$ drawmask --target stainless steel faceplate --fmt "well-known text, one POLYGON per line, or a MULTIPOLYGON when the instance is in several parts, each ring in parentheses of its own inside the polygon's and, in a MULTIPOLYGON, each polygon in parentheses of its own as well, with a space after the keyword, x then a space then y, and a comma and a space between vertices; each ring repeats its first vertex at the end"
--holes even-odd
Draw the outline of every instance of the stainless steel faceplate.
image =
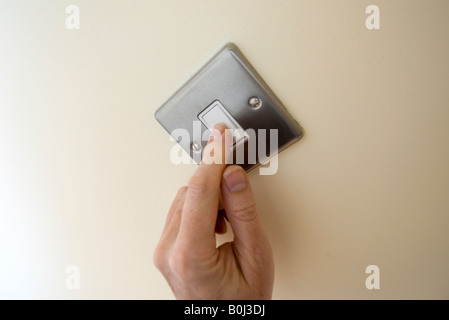
POLYGON ((240 143, 236 148, 243 148, 244 159, 237 162, 236 155, 239 150, 234 150, 234 163, 238 162, 247 171, 252 170, 260 164, 259 157, 255 159, 247 152, 254 149, 248 147, 252 143, 251 139, 256 139, 255 144, 257 153, 262 142, 267 156, 271 156, 302 138, 303 131, 300 125, 288 114, 287 110, 234 44, 229 43, 163 105, 155 112, 155 118, 195 161, 199 162, 208 138, 208 128, 203 120, 204 111, 215 103, 226 110, 220 112, 226 115, 226 120, 244 130, 253 129, 256 135, 245 135, 245 143, 240 143), (270 143, 270 129, 277 130, 278 144, 270 143), (173 133, 177 129, 185 129, 189 134, 189 138, 182 138, 173 133), (263 141, 260 137, 259 129, 266 129, 263 141))

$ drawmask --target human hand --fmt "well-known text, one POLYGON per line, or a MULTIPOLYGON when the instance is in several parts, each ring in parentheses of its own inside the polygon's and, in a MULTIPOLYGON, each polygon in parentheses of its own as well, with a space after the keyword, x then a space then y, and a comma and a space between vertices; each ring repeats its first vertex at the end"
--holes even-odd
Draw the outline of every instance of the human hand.
POLYGON ((260 223, 255 199, 245 172, 239 165, 233 165, 226 168, 225 160, 228 154, 230 138, 224 126, 216 125, 211 133, 211 137, 204 151, 203 160, 189 182, 187 187, 180 188, 170 207, 162 235, 154 253, 154 263, 167 280, 177 299, 271 299, 274 278, 274 266, 272 250, 260 223), (224 220, 218 213, 220 195, 228 219, 234 234, 234 240, 216 248, 216 232, 223 231, 224 220))

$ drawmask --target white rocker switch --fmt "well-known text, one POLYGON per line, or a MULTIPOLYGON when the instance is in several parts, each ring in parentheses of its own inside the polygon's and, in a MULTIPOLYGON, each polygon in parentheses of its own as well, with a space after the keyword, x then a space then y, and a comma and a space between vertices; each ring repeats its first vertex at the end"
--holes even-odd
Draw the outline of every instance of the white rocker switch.
POLYGON ((207 129, 212 130, 215 125, 219 123, 224 124, 227 129, 232 129, 231 133, 234 140, 233 146, 236 146, 243 142, 247 135, 241 127, 228 111, 224 107, 218 100, 216 100, 199 114, 198 117, 207 129))

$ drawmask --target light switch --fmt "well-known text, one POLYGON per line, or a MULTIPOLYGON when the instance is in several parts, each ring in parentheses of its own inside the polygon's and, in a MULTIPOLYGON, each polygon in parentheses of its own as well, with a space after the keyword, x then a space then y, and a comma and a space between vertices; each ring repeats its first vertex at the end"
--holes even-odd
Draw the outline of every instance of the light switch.
POLYGON ((254 169, 269 156, 274 155, 278 152, 285 149, 303 137, 303 129, 288 112, 286 108, 237 47, 229 42, 186 83, 156 111, 155 117, 166 130, 192 158, 199 165, 203 156, 202 152, 207 144, 206 130, 211 130, 216 123, 223 123, 227 128, 232 129, 236 142, 233 146, 233 163, 239 164, 247 171, 254 169))
POLYGON ((234 145, 237 145, 244 141, 246 134, 239 124, 237 122, 218 100, 216 100, 198 115, 198 117, 205 126, 211 131, 215 124, 220 123, 224 124, 227 129, 232 129, 232 134, 235 141, 234 145))

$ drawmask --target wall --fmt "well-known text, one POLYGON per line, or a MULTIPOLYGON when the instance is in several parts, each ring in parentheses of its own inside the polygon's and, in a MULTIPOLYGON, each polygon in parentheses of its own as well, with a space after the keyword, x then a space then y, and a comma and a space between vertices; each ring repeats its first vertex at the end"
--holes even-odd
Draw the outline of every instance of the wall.
POLYGON ((235 42, 307 132, 304 139, 280 154, 278 174, 260 177, 255 171, 250 176, 259 204, 262 220, 274 248, 276 267, 274 299, 331 298, 381 299, 398 298, 449 298, 449 214, 449 74, 448 1, 346 1, 199 1, 0 1, 0 298, 134 298, 157 299, 174 298, 167 284, 152 263, 152 253, 160 236, 170 202, 179 187, 186 183, 196 166, 174 166, 169 160, 170 142, 167 134, 153 118, 154 111, 226 42, 235 42), (372 3, 380 7, 380 30, 367 30, 365 8, 372 3), (73 4, 80 8, 80 30, 66 30, 66 6, 73 4), (367 290, 365 268, 373 264, 380 267, 380 290, 367 290), (67 265, 80 267, 80 290, 66 289, 67 265))

